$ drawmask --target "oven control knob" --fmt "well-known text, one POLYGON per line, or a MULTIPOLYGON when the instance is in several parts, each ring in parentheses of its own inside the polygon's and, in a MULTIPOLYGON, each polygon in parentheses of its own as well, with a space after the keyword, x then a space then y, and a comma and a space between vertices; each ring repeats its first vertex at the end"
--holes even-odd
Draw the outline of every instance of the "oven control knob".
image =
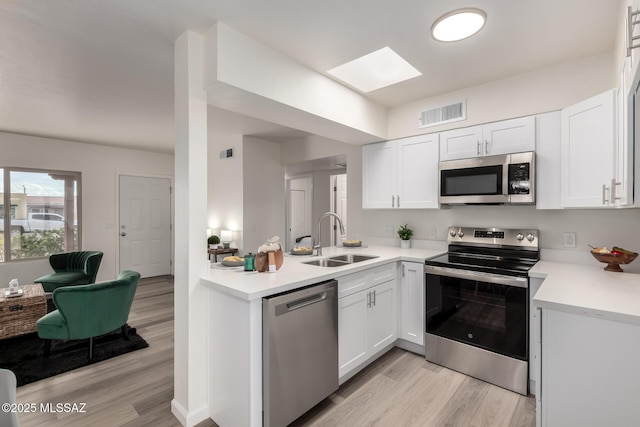
POLYGON ((456 235, 456 231, 453 229, 451 229, 449 233, 451 237, 455 237, 456 235))
POLYGON ((532 233, 528 233, 526 237, 529 242, 532 242, 535 238, 535 237, 532 233))
POLYGON ((524 239, 524 235, 522 233, 518 233, 516 236, 516 238, 518 241, 522 241, 524 239))
POLYGON ((462 238, 464 236, 464 232, 461 230, 459 230, 458 233, 457 233, 460 238, 462 238))

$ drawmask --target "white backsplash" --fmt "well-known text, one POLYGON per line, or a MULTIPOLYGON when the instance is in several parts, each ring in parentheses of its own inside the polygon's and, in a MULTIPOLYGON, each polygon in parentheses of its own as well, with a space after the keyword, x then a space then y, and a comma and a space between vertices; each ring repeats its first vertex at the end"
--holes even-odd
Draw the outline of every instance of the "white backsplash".
MULTIPOLYGON (((605 265, 598 262, 591 256, 588 244, 595 246, 620 246, 629 250, 640 251, 640 209, 546 210, 538 210, 530 206, 455 206, 437 210, 364 210, 363 240, 371 244, 379 244, 389 246, 399 246, 399 240, 396 233, 398 226, 406 223, 414 230, 413 247, 446 250, 446 233, 449 226, 469 226, 538 229, 540 234, 541 259, 545 260, 588 265, 605 265), (576 232, 576 248, 563 248, 563 232, 576 232), (428 227, 436 227, 436 239, 427 239, 428 227), (388 226, 393 226, 393 236, 385 235, 388 226)), ((640 260, 622 267, 626 271, 640 274, 640 260)))

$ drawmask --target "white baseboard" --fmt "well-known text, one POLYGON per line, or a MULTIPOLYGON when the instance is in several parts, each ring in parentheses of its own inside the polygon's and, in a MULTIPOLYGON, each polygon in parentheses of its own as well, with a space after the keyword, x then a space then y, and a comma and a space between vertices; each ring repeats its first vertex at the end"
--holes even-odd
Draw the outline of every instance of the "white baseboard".
POLYGON ((171 412, 181 424, 186 427, 192 427, 205 420, 209 418, 209 411, 208 406, 204 406, 197 410, 190 413, 177 401, 174 399, 172 399, 171 404, 171 412))
POLYGON ((425 356, 425 347, 403 339, 398 339, 395 344, 396 346, 400 348, 411 352, 422 356, 425 356))

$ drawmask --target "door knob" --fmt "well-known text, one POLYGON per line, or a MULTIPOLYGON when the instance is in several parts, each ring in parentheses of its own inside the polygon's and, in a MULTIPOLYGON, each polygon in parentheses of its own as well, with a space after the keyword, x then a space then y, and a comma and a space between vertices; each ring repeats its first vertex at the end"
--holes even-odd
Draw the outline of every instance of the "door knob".
POLYGON ((121 234, 122 237, 126 236, 126 234, 127 233, 123 232, 121 234))

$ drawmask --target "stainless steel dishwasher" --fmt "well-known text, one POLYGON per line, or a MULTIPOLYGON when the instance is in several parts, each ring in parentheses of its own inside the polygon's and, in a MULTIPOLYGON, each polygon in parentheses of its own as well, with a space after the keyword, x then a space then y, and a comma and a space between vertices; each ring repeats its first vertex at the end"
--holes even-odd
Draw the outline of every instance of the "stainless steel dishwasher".
POLYGON ((269 427, 282 427, 289 424, 338 389, 338 324, 337 281, 332 280, 291 292, 263 298, 263 425, 269 427))

